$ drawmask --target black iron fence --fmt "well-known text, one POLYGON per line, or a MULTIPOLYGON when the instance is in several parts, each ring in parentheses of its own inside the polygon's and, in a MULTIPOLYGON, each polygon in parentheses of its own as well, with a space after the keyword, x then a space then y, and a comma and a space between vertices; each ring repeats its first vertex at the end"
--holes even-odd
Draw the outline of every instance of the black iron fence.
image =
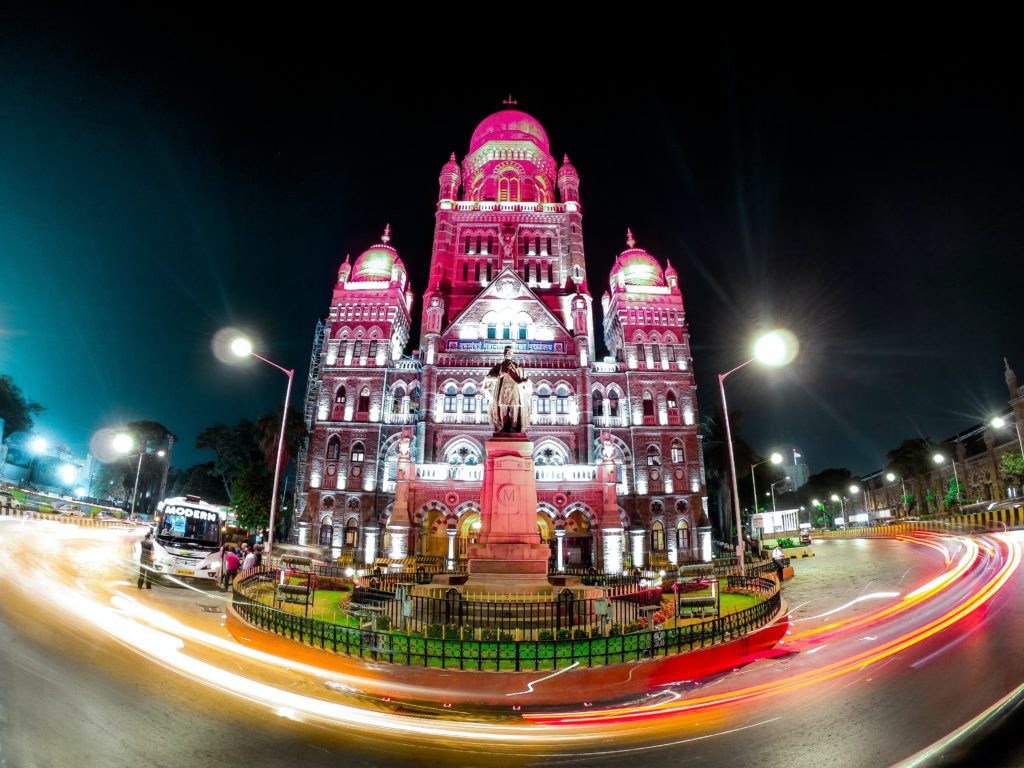
POLYGON ((609 599, 578 598, 571 590, 565 589, 550 598, 533 598, 521 595, 508 595, 503 599, 496 597, 484 600, 467 597, 452 587, 439 597, 412 595, 400 590, 395 593, 378 589, 356 587, 349 605, 351 615, 372 618, 374 614, 386 617, 388 626, 410 631, 451 635, 460 638, 485 634, 512 639, 538 639, 563 632, 588 631, 595 627, 625 627, 644 618, 647 608, 661 605, 662 592, 660 588, 637 590, 609 599))
POLYGON ((687 652, 735 639, 769 623, 778 614, 781 605, 778 587, 772 580, 761 579, 749 588, 769 591, 765 600, 745 610, 701 622, 668 629, 655 629, 623 634, 597 635, 591 632, 587 637, 517 640, 506 637, 463 639, 459 637, 423 637, 401 632, 391 632, 340 626, 279 610, 248 599, 244 590, 251 580, 266 577, 263 572, 236 581, 233 591, 233 608, 244 620, 269 631, 312 646, 361 658, 406 665, 452 669, 524 671, 554 670, 576 665, 591 667, 687 652))

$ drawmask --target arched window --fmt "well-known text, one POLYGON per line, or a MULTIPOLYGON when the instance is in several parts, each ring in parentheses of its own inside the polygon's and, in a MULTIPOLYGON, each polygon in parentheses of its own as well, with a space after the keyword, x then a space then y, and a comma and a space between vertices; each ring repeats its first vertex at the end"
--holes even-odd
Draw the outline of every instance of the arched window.
POLYGON ((470 383, 465 386, 463 393, 463 405, 462 409, 463 413, 476 413, 476 386, 470 383))
POLYGON ((637 344, 637 355, 638 365, 642 366, 646 366, 646 357, 645 348, 643 344, 637 344))
POLYGON ((377 354, 377 347, 378 343, 377 340, 370 340, 368 346, 368 357, 370 361, 375 361, 377 354))
POLYGON ((420 390, 418 385, 414 385, 409 394, 409 412, 414 414, 418 413, 420 406, 420 390))
POLYGON ((568 386, 562 384, 557 387, 556 392, 556 413, 561 414, 565 414, 569 413, 569 403, 570 403, 568 386))
POLYGON ((365 456, 365 450, 363 442, 357 442, 352 445, 351 454, 351 463, 363 463, 365 456))
POLYGON ((647 466, 661 466, 661 456, 658 447, 652 444, 647 447, 647 466))
POLYGON ((669 389, 666 394, 666 402, 669 424, 678 425, 680 422, 678 405, 678 401, 676 395, 673 390, 669 389))
POLYGON ((356 548, 358 543, 358 523, 354 518, 350 518, 347 522, 345 528, 345 533, 344 546, 348 548, 356 548))
POLYGON ((363 387, 360 392, 357 407, 357 413, 364 414, 368 413, 370 404, 370 391, 368 387, 363 387))
POLYGON ((653 344, 652 347, 652 353, 653 363, 657 364, 661 362, 661 346, 658 344, 653 344))
POLYGON ((327 450, 326 457, 328 461, 337 461, 340 456, 340 447, 341 443, 339 437, 336 435, 330 438, 327 445, 327 450))
POLYGON ((343 384, 336 391, 334 401, 332 408, 332 420, 343 420, 345 416, 346 394, 346 389, 343 384))
POLYGON ((357 339, 354 345, 353 356, 353 361, 358 361, 362 354, 362 345, 363 343, 361 339, 357 339))
POLYGON ((651 394, 648 390, 643 393, 642 408, 642 413, 645 418, 654 418, 654 402, 651 394))
POLYGON ((454 384, 450 384, 445 390, 444 395, 444 413, 456 413, 457 390, 454 384))
POLYGON ((400 415, 404 413, 404 406, 405 392, 404 388, 399 386, 393 390, 391 409, 392 414, 396 415, 400 415))
POLYGON ((671 461, 676 464, 684 462, 684 451, 682 442, 679 440, 674 440, 671 446, 671 461))
POLYGON ((548 385, 541 385, 538 390, 538 406, 537 411, 541 414, 551 414, 551 391, 548 385))
POLYGON ((665 539, 664 526, 660 521, 656 521, 652 526, 651 531, 651 550, 654 552, 665 552, 665 539))
POLYGON ((617 390, 611 390, 608 394, 608 415, 611 417, 619 417, 619 396, 617 390))
POLYGON ((677 551, 685 552, 691 549, 690 544, 689 527, 687 521, 683 519, 679 519, 677 527, 677 551))
POLYGON ((595 417, 600 417, 604 415, 604 403, 602 393, 596 389, 592 393, 592 415, 595 417))

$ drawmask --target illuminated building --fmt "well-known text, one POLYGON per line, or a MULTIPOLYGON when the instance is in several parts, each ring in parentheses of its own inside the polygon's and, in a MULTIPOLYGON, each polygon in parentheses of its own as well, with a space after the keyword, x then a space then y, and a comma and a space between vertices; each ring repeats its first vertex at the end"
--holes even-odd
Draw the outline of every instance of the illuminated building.
POLYGON ((538 484, 538 524, 544 541, 560 539, 567 565, 602 565, 609 547, 622 551, 611 561, 637 565, 685 561, 696 557, 698 524, 702 524, 704 487, 689 336, 677 272, 637 245, 630 231, 601 300, 608 358, 595 360, 594 310, 585 259, 579 174, 567 158, 556 164, 543 126, 526 113, 508 108, 481 121, 460 164, 454 154, 441 169, 429 277, 423 296, 419 351, 404 357, 414 299, 404 265, 386 230, 383 240, 340 268, 328 316, 315 337, 306 407, 310 438, 300 461, 294 539, 350 551, 362 563, 386 555, 459 556, 472 538, 478 516, 484 443, 491 433, 481 383, 508 344, 532 382, 532 440, 538 484), (621 528, 612 536, 598 522, 602 493, 597 481, 601 430, 608 430, 615 445, 621 528), (413 532, 404 542, 390 541, 389 523, 396 490, 399 442, 403 434, 411 438, 411 479, 408 486, 413 532))

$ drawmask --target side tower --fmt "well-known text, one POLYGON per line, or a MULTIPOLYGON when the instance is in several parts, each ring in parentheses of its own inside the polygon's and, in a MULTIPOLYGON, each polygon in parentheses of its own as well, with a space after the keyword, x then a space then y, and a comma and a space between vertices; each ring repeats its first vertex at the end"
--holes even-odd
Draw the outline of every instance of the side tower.
POLYGON ((375 557, 382 502, 392 483, 397 457, 395 447, 403 425, 414 423, 419 401, 419 367, 415 360, 402 357, 409 335, 413 295, 405 267, 396 249, 391 245, 390 227, 386 227, 380 242, 366 250, 351 264, 347 256, 340 268, 320 343, 314 417, 311 421, 304 482, 306 506, 300 514, 299 540, 337 549, 360 550, 375 557))
POLYGON ((597 426, 610 429, 618 450, 620 500, 629 512, 634 561, 643 549, 651 562, 680 562, 698 557, 697 527, 702 525, 704 494, 696 397, 687 321, 677 273, 668 262, 665 270, 651 254, 637 246, 631 230, 627 232, 627 248, 618 256, 611 271, 609 291, 602 296, 605 341, 613 359, 610 363, 597 364, 591 394, 591 415, 597 426))

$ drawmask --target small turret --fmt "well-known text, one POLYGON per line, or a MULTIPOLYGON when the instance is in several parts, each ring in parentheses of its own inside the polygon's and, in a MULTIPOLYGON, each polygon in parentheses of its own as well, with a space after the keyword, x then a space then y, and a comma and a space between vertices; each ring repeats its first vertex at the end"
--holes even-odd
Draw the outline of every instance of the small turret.
POLYGON ((338 276, 338 282, 341 283, 347 281, 351 273, 350 255, 346 254, 345 260, 339 269, 338 276))
POLYGON ((579 187, 580 181, 578 173, 574 166, 570 163, 567 153, 557 175, 557 183, 560 193, 562 202, 579 202, 579 187))
POLYGON ((450 155, 450 159, 443 167, 439 176, 439 200, 456 200, 458 196, 458 192, 461 180, 461 172, 454 152, 450 155))

